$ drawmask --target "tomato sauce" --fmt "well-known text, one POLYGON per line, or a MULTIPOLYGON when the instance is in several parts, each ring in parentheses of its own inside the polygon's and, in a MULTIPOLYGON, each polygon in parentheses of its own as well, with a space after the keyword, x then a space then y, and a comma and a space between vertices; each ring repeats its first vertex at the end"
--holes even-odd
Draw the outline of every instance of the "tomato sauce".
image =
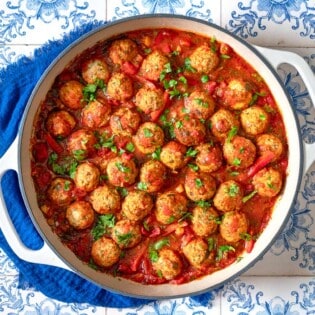
POLYGON ((281 115, 267 84, 259 74, 226 43, 220 42, 213 37, 206 37, 173 29, 148 29, 127 33, 96 44, 75 58, 56 79, 39 109, 30 146, 32 175, 37 193, 38 204, 52 229, 59 236, 62 243, 71 249, 80 260, 99 271, 146 284, 185 283, 227 267, 241 258, 244 252, 250 252, 272 216, 274 204, 281 193, 286 178, 287 152, 286 133, 281 115))

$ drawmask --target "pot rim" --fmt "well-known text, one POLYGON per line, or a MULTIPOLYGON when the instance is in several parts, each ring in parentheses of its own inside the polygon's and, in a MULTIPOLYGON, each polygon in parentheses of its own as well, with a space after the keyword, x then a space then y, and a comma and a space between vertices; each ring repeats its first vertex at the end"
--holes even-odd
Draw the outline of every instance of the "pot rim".
MULTIPOLYGON (((151 286, 145 285, 145 294, 138 294, 134 292, 130 292, 124 288, 113 288, 98 282, 93 275, 93 280, 89 272, 82 271, 78 264, 74 264, 61 254, 55 243, 47 231, 43 228, 34 214, 34 209, 31 207, 27 187, 25 183, 25 165, 23 153, 28 144, 23 143, 26 124, 32 115, 29 115, 30 109, 35 106, 33 104, 34 99, 48 75, 62 59, 74 49, 87 40, 98 33, 103 32, 110 28, 134 21, 141 25, 140 21, 144 20, 148 21, 158 19, 163 20, 160 27, 173 28, 182 29, 175 25, 172 27, 168 26, 164 26, 164 20, 168 21, 174 19, 178 21, 186 21, 204 25, 227 35, 243 46, 257 56, 262 63, 271 73, 281 87, 292 113, 294 120, 294 126, 299 130, 298 118, 296 113, 290 96, 278 74, 269 62, 254 46, 218 25, 191 17, 178 15, 162 14, 144 14, 109 22, 94 29, 81 36, 65 49, 51 62, 49 66, 44 72, 34 88, 24 111, 19 130, 18 157, 18 175, 20 188, 25 205, 33 223, 42 238, 57 255, 63 261, 76 273, 85 279, 109 291, 120 294, 138 298, 149 299, 177 298, 187 296, 197 295, 220 287, 227 282, 243 273, 253 266, 269 249, 287 223, 292 208, 296 199, 302 178, 304 156, 302 146, 303 148, 300 132, 297 133, 299 154, 299 170, 296 181, 291 203, 285 217, 282 222, 277 231, 255 258, 250 261, 236 272, 211 286, 202 289, 195 292, 181 293, 176 293, 178 285, 171 285, 175 288, 167 295, 163 295, 164 285, 159 285, 162 291, 156 292, 152 295, 144 295, 147 294, 152 294, 152 288, 157 286, 151 286)), ((75 53, 78 55, 88 48, 86 47, 75 53)), ((139 30, 147 27, 139 27, 134 28, 139 30)), ((35 210, 41 212, 38 207, 35 210)), ((286 128, 287 130, 287 123, 285 123, 286 128)), ((63 245, 59 239, 59 243, 63 245)), ((113 36, 108 36, 107 39, 113 36)))

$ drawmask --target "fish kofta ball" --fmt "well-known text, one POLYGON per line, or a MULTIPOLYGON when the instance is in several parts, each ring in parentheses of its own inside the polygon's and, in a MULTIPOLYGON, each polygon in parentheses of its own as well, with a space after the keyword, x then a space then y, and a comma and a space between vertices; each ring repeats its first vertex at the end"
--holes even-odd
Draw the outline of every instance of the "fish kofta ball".
POLYGON ((226 212, 240 209, 242 206, 243 190, 239 183, 233 180, 229 180, 220 184, 213 199, 213 203, 215 207, 219 210, 223 212, 226 212))
POLYGON ((160 161, 156 160, 149 160, 143 164, 140 170, 140 183, 144 186, 144 190, 148 192, 156 192, 160 190, 163 186, 165 182, 166 178, 166 168, 160 161))
POLYGON ((52 136, 64 138, 70 135, 72 131, 76 124, 76 120, 75 119, 69 112, 64 110, 54 112, 50 113, 46 121, 46 127, 48 131, 52 136))
POLYGON ((162 90, 158 89, 153 89, 145 86, 141 88, 140 88, 137 93, 135 97, 135 103, 138 109, 146 114, 148 114, 155 111, 161 110, 164 106, 164 99, 162 90))
POLYGON ((77 109, 81 109, 84 105, 83 98, 84 98, 83 94, 83 90, 84 86, 79 82, 75 80, 71 80, 66 82, 60 87, 59 92, 59 97, 62 103, 69 108, 72 109, 76 110, 77 109))
POLYGON ((199 119, 207 120, 213 113, 215 108, 215 104, 213 98, 207 93, 203 91, 195 91, 190 94, 188 98, 185 99, 185 107, 189 114, 190 114, 199 119))
POLYGON ((150 213, 153 207, 153 201, 149 193, 142 191, 133 191, 128 193, 128 194, 125 198, 122 204, 122 214, 128 219, 134 221, 138 221, 142 219, 150 213))
POLYGON ((237 242, 242 239, 243 235, 247 232, 248 228, 248 224, 247 219, 245 213, 241 212, 232 211, 230 212, 226 212, 223 217, 222 221, 220 225, 220 233, 223 238, 224 239, 228 242, 233 243, 237 242))
POLYGON ((210 125, 211 131, 215 137, 222 141, 223 140, 225 140, 228 136, 229 132, 234 128, 238 128, 239 126, 239 122, 235 115, 231 112, 225 109, 220 109, 217 111, 211 116, 210 121, 210 125))
POLYGON ((136 178, 138 174, 138 170, 136 166, 134 161, 131 159, 127 159, 122 156, 120 157, 116 157, 112 159, 109 161, 107 166, 106 171, 108 177, 108 181, 114 186, 120 187, 124 187, 129 186, 135 183, 136 178))
POLYGON ((110 72, 108 66, 104 60, 100 58, 93 58, 91 59, 90 59, 85 62, 84 63, 82 67, 82 76, 85 81, 89 84, 93 84, 98 80, 102 80, 106 84, 110 76, 110 72))
POLYGON ((87 157, 92 153, 96 151, 95 150, 94 146, 97 142, 97 140, 93 132, 93 131, 82 129, 80 129, 75 131, 68 137, 67 142, 67 148, 71 155, 75 156, 77 160, 81 160, 87 157))
POLYGON ((111 115, 110 120, 110 126, 112 130, 113 133, 116 134, 128 135, 130 136, 135 134, 140 124, 141 120, 140 116, 137 112, 126 107, 121 107, 111 115))
POLYGON ((262 108, 257 106, 253 106, 246 109, 245 109, 241 112, 240 117, 242 127, 246 133, 250 135, 254 135, 254 136, 262 133, 268 128, 269 122, 269 116, 267 112, 262 108))
POLYGON ((118 221, 113 228, 111 234, 112 238, 117 244, 121 249, 130 248, 134 247, 135 246, 140 243, 141 239, 141 232, 139 224, 130 220, 124 219, 119 221, 118 221))
POLYGON ((199 268, 203 264, 206 259, 208 255, 208 244, 201 238, 195 238, 183 247, 183 252, 186 258, 193 267, 199 268))
POLYGON ((229 108, 233 110, 241 110, 247 108, 250 104, 253 96, 253 92, 251 90, 248 83, 242 80, 238 79, 232 79, 228 84, 224 91, 223 96, 223 104, 229 108))
POLYGON ((209 73, 215 69, 218 66, 219 62, 219 58, 217 54, 207 45, 204 45, 197 47, 192 53, 189 58, 191 67, 195 69, 198 73, 205 73, 205 74, 209 73))
POLYGON ((135 136, 134 137, 134 141, 136 146, 140 152, 146 154, 150 154, 154 152, 154 151, 162 146, 164 142, 164 133, 161 127, 154 123, 150 122, 146 122, 141 125, 140 126, 135 136))
POLYGON ((214 145, 210 143, 204 143, 195 148, 197 152, 198 152, 196 156, 196 161, 195 159, 197 165, 201 171, 209 173, 213 172, 217 170, 222 166, 223 162, 223 157, 222 152, 219 146, 214 145))
POLYGON ((109 49, 109 56, 113 63, 121 66, 122 65, 127 61, 128 61, 132 62, 136 57, 138 53, 138 49, 136 43, 130 39, 118 39, 120 40, 115 40, 112 44, 109 49))
POLYGON ((110 118, 110 110, 111 112, 110 106, 105 103, 104 101, 94 100, 90 102, 82 109, 81 114, 81 121, 83 126, 92 129, 94 129, 105 126, 108 122, 110 118))
POLYGON ((192 213, 192 228, 196 235, 203 237, 206 237, 216 232, 216 231, 218 227, 219 220, 219 216, 216 210, 212 207, 205 207, 197 206, 193 208, 192 213))
POLYGON ((133 83, 131 79, 126 75, 123 73, 114 73, 110 78, 107 85, 107 93, 109 97, 117 101, 121 101, 121 102, 125 101, 129 99, 133 96, 134 89, 133 88, 133 83))
POLYGON ((271 161, 272 162, 273 162, 279 159, 284 151, 284 148, 282 143, 280 139, 276 136, 272 134, 262 134, 257 137, 256 142, 257 149, 260 156, 263 156, 269 153, 273 154, 274 156, 271 161))
POLYGON ((115 242, 115 241, 110 238, 103 236, 97 240, 92 244, 91 253, 92 258, 95 264, 101 267, 107 268, 110 267, 116 263, 117 263, 120 258, 121 254, 121 250, 115 242))
POLYGON ((120 200, 120 196, 116 189, 113 188, 107 185, 97 187, 95 190, 93 190, 89 197, 93 208, 97 213, 102 214, 111 214, 115 213, 120 210, 120 206, 121 204, 120 200))
POLYGON ((235 136, 226 140, 223 146, 223 154, 228 164, 237 168, 246 168, 252 165, 255 160, 256 156, 256 147, 251 140, 241 136, 235 136))
POLYGON ((165 56, 160 52, 156 50, 155 50, 147 56, 143 61, 140 68, 139 73, 141 75, 147 79, 150 80, 155 81, 159 80, 161 74, 165 67, 165 66, 169 61, 167 57, 165 56))
POLYGON ((94 211, 91 206, 89 202, 83 201, 75 201, 68 206, 66 212, 66 217, 69 222, 69 224, 75 228, 80 230, 85 229, 89 227, 93 224, 94 220, 94 211))
POLYGON ((212 176, 207 173, 199 172, 188 169, 185 176, 184 186, 186 194, 190 200, 195 201, 207 200, 213 197, 215 193, 216 189, 216 184, 215 180, 212 176))
POLYGON ((75 171, 74 180, 76 187, 82 190, 89 192, 93 190, 98 186, 100 178, 100 172, 98 168, 92 163, 88 162, 84 162, 80 164, 79 164, 75 171))
POLYGON ((56 177, 58 178, 53 179, 47 191, 48 196, 49 198, 54 204, 59 205, 65 205, 70 204, 70 203, 73 199, 72 193, 73 191, 74 185, 72 181, 68 179, 64 178, 56 177))
POLYGON ((182 269, 182 263, 178 255, 174 250, 166 248, 162 248, 162 249, 158 251, 158 257, 156 261, 152 262, 152 266, 156 273, 167 280, 171 280, 173 279, 181 273, 182 269))
POLYGON ((174 222, 181 218, 187 211, 188 201, 185 196, 176 192, 166 192, 161 194, 157 196, 155 214, 158 221, 163 224, 169 224, 174 222))
POLYGON ((184 116, 183 118, 175 122, 174 131, 175 136, 178 141, 183 144, 187 146, 192 146, 197 145, 204 141, 206 134, 206 129, 204 125, 199 119, 187 116, 184 116))
POLYGON ((162 147, 160 155, 160 159, 164 165, 173 170, 176 170, 181 168, 185 166, 188 160, 186 156, 186 152, 187 150, 186 146, 178 142, 174 141, 169 141, 162 147))
POLYGON ((279 194, 280 191, 282 187, 282 177, 281 173, 277 170, 272 168, 263 168, 263 169, 258 172, 258 173, 254 175, 253 180, 253 184, 255 189, 260 196, 267 197, 273 197, 279 194))

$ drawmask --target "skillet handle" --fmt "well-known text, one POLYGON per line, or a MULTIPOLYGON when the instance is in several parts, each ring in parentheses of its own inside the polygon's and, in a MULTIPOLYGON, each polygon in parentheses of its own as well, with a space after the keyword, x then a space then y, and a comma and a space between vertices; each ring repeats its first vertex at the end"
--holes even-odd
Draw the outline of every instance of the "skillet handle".
MULTIPOLYGON (((311 100, 314 107, 315 107, 315 86, 314 84, 315 78, 314 74, 311 69, 307 63, 302 57, 295 53, 291 52, 278 50, 267 48, 260 47, 256 46, 256 47, 268 60, 276 70, 282 64, 286 63, 292 65, 299 73, 308 91, 311 100)), ((303 142, 304 148, 304 159, 303 174, 305 174, 310 167, 314 161, 315 157, 315 143, 310 144, 303 142)))
MULTIPOLYGON (((18 257, 25 261, 33 263, 49 265, 62 268, 64 269, 71 270, 49 247, 45 241, 41 249, 33 250, 24 245, 19 236, 13 224, 7 209, 2 190, 2 188, 0 185, 0 228, 3 233, 5 238, 12 249, 18 257)), ((13 170, 17 171, 18 161, 17 155, 18 149, 18 142, 17 137, 4 155, 0 160, 0 183, 3 176, 8 170, 13 170)))

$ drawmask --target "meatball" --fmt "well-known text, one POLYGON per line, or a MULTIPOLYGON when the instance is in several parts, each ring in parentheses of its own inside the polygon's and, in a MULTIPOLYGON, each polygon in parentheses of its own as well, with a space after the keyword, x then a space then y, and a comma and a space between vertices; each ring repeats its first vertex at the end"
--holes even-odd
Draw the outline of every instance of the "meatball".
POLYGON ((240 116, 241 124, 244 130, 247 134, 253 135, 257 135, 263 133, 267 128, 269 124, 269 118, 268 114, 263 108, 256 106, 252 106, 242 111, 240 116))
POLYGON ((197 268, 202 266, 202 264, 206 259, 208 255, 208 244, 201 238, 196 238, 192 240, 189 243, 183 247, 183 252, 185 256, 191 265, 197 268))
POLYGON ((251 102, 253 95, 253 93, 250 88, 248 83, 243 81, 244 80, 232 79, 228 84, 225 90, 224 89, 223 100, 223 104, 228 107, 234 110, 241 110, 247 108, 251 102))
POLYGON ((225 140, 228 136, 229 133, 232 128, 238 128, 239 126, 239 122, 235 115, 234 115, 229 111, 225 109, 220 109, 217 111, 211 116, 210 121, 211 130, 214 136, 218 138, 220 140, 225 140))
POLYGON ((104 60, 100 58, 94 58, 90 59, 85 62, 84 63, 82 67, 82 76, 85 81, 89 84, 93 84, 98 80, 102 80, 106 83, 108 80, 110 76, 110 72, 105 60, 104 60))
POLYGON ((108 96, 117 101, 125 101, 129 99, 133 96, 133 85, 132 81, 128 76, 123 73, 114 73, 109 80, 107 86, 107 92, 108 96))
POLYGON ((158 257, 156 261, 152 262, 152 266, 158 275, 166 279, 167 280, 171 280, 173 279, 181 273, 182 267, 182 263, 177 253, 173 250, 166 248, 162 248, 158 253, 158 257))
POLYGON ((60 137, 64 138, 68 136, 69 136, 76 124, 76 120, 75 119, 69 112, 64 110, 60 110, 60 111, 51 112, 48 117, 46 121, 46 128, 51 135, 55 137, 60 137))
POLYGON ((282 187, 282 176, 280 172, 279 171, 272 168, 264 168, 258 172, 253 178, 253 184, 255 189, 260 196, 267 197, 273 197, 277 195, 280 191, 282 187))
POLYGON ((76 157, 77 160, 81 160, 85 158, 95 151, 94 145, 98 142, 93 132, 88 130, 83 129, 79 129, 71 134, 67 140, 67 148, 70 153, 71 154, 76 157))
POLYGON ((192 215, 192 228, 196 235, 200 236, 201 237, 206 237, 216 232, 218 226, 218 222, 219 216, 216 210, 212 207, 205 207, 197 206, 193 208, 192 215))
POLYGON ((175 123, 174 130, 175 136, 178 141, 183 144, 187 146, 192 146, 197 145, 204 141, 204 139, 206 135, 206 129, 203 123, 198 119, 191 117, 185 116, 180 120, 179 120, 175 123))
POLYGON ((284 150, 283 145, 281 141, 277 136, 270 134, 262 134, 257 137, 256 142, 257 150, 259 155, 262 156, 268 153, 270 153, 274 154, 274 159, 273 157, 272 162, 278 160, 281 156, 284 150))
POLYGON ((217 146, 209 143, 204 143, 195 148, 197 152, 198 152, 196 156, 196 161, 195 159, 197 165, 201 171, 209 173, 218 170, 222 165, 222 160, 223 158, 221 149, 217 146))
POLYGON ((137 221, 142 219, 149 214, 153 207, 153 201, 151 197, 147 192, 141 191, 133 191, 128 193, 128 194, 125 198, 122 204, 122 214, 128 219, 133 221, 137 221))
POLYGON ((135 134, 136 130, 137 131, 141 121, 140 115, 137 112, 125 107, 121 107, 111 115, 110 122, 110 126, 114 134, 131 135, 135 134))
POLYGON ((100 172, 98 168, 93 164, 89 162, 84 162, 79 165, 75 171, 74 180, 76 187, 82 190, 89 192, 93 190, 98 186, 100 178, 100 172))
POLYGON ((112 235, 113 240, 117 243, 119 247, 123 249, 127 248, 131 248, 137 245, 141 240, 141 233, 140 226, 135 222, 128 220, 119 220, 115 225, 112 230, 111 237, 112 235))
POLYGON ((210 199, 215 193, 216 189, 216 184, 215 180, 212 176, 207 173, 200 172, 196 172, 190 169, 188 169, 186 174, 185 177, 184 187, 187 195, 192 201, 198 201, 210 199))
POLYGON ((162 54, 158 51, 154 51, 148 55, 143 61, 140 68, 139 73, 141 75, 147 79, 150 80, 155 81, 159 80, 161 72, 163 71, 165 66, 169 61, 167 57, 162 54))
POLYGON ((214 112, 215 104, 213 98, 207 93, 203 91, 195 91, 190 94, 188 98, 185 99, 185 107, 188 112, 192 115, 199 119, 203 119, 205 120, 209 118, 213 113, 214 112))
POLYGON ((143 164, 140 170, 140 181, 144 186, 145 191, 150 192, 156 192, 160 190, 163 186, 165 182, 166 178, 166 168, 160 161, 156 160, 149 160, 143 164))
POLYGON ((164 101, 163 94, 162 90, 158 89, 153 89, 145 86, 141 88, 140 88, 137 93, 135 97, 135 101, 136 105, 140 110, 146 114, 148 114, 154 111, 155 111, 163 109, 164 105, 164 101))
POLYGON ((110 160, 107 166, 106 171, 108 177, 108 181, 113 185, 115 186, 122 187, 129 186, 135 183, 136 178, 138 174, 138 171, 134 162, 132 159, 127 159, 122 156, 120 157, 116 157, 110 160))
POLYGON ((92 258, 96 265, 106 268, 110 267, 115 264, 119 260, 121 255, 121 251, 117 244, 112 239, 105 236, 103 236, 94 242, 91 249, 91 254, 92 258))
POLYGON ((106 105, 104 101, 94 100, 93 100, 82 109, 81 114, 81 121, 83 126, 91 129, 95 129, 104 126, 108 123, 110 116, 110 110, 111 112, 110 106, 106 105))
POLYGON ((229 212, 226 212, 223 217, 222 221, 220 225, 220 234, 227 242, 234 243, 239 241, 244 233, 247 233, 248 228, 248 224, 247 219, 245 213, 233 211, 229 212))
POLYGON ((163 146, 161 150, 160 157, 161 161, 168 167, 173 170, 176 170, 181 168, 185 166, 187 162, 186 151, 186 146, 182 144, 175 141, 170 141, 163 146))
POLYGON ((100 186, 93 190, 89 197, 91 203, 93 208, 97 213, 102 214, 107 214, 114 213, 120 210, 120 205, 121 205, 119 193, 113 188, 109 186, 105 185, 104 186, 100 186))
POLYGON ((89 202, 85 201, 75 201, 68 206, 66 212, 66 217, 69 222, 70 225, 79 230, 85 229, 89 227, 93 224, 94 220, 94 212, 89 202))
POLYGON ((154 151, 162 146, 164 141, 164 134, 162 129, 157 124, 150 122, 146 122, 141 125, 140 126, 135 136, 134 137, 134 141, 136 146, 140 152, 146 154, 150 154, 154 152, 154 151))
POLYGON ((84 85, 79 82, 75 80, 71 80, 66 82, 60 87, 59 92, 59 97, 62 103, 68 107, 75 110, 75 109, 79 109, 83 107, 84 106, 83 97, 83 91, 84 85))
POLYGON ((74 186, 72 181, 68 179, 62 178, 58 178, 53 179, 48 189, 47 193, 49 198, 54 204, 62 206, 62 205, 66 205, 70 204, 73 199, 72 191, 73 191, 74 186))
POLYGON ((132 62, 136 57, 138 53, 138 49, 136 43, 130 39, 120 39, 114 41, 109 49, 109 56, 113 63, 121 66, 122 65, 127 61, 128 61, 132 62))
POLYGON ((238 168, 244 168, 248 167, 252 165, 256 157, 256 148, 252 141, 244 137, 239 136, 235 136, 231 139, 227 139, 223 146, 223 154, 228 164, 238 168))
POLYGON ((208 46, 207 45, 203 45, 198 47, 192 52, 192 53, 189 58, 190 58, 190 65, 199 73, 208 73, 212 71, 218 66, 219 62, 219 58, 217 54, 208 46))
POLYGON ((158 221, 163 224, 169 224, 179 219, 186 213, 187 209, 188 201, 186 197, 176 192, 166 192, 158 195, 156 202, 156 207, 155 214, 158 221))
POLYGON ((244 193, 242 188, 236 181, 232 180, 228 180, 228 181, 221 183, 213 199, 213 203, 215 207, 219 210, 223 212, 227 212, 231 211, 238 210, 242 207, 242 200, 244 193))

